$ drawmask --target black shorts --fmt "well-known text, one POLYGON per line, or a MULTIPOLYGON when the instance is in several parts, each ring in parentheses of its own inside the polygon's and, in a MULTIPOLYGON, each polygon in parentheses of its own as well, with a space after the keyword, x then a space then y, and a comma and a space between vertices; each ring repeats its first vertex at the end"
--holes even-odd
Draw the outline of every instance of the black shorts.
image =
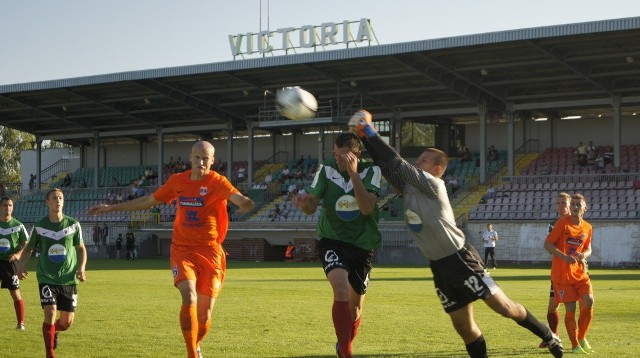
POLYGON ((63 285, 39 284, 41 306, 56 305, 58 311, 75 312, 77 305, 77 285, 63 285))
POLYGON ((456 253, 438 260, 431 261, 430 265, 433 273, 436 292, 445 311, 450 312, 457 310, 478 299, 484 299, 500 290, 488 271, 486 270, 482 260, 476 250, 468 245, 466 245, 456 253))
POLYGON ((20 286, 20 281, 17 275, 17 270, 15 262, 10 262, 7 260, 0 260, 0 288, 5 288, 11 290, 18 290, 20 286))
POLYGON ((326 275, 332 270, 338 268, 345 269, 348 273, 348 279, 351 286, 359 295, 364 295, 367 289, 372 267, 371 263, 373 256, 373 251, 368 251, 340 241, 324 238, 317 242, 318 256, 323 266, 326 275))

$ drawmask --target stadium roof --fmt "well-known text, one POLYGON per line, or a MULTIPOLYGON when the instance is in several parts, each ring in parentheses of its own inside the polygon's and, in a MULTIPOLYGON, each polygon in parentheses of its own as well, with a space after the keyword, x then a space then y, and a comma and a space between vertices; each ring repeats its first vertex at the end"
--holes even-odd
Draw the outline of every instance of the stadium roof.
POLYGON ((623 116, 640 111, 640 17, 629 18, 497 32, 393 44, 248 59, 225 62, 109 74, 76 78, 0 86, 0 124, 36 135, 42 139, 52 139, 75 145, 88 144, 98 135, 105 142, 116 138, 153 139, 161 128, 165 136, 180 135, 209 138, 219 131, 243 131, 251 123, 265 127, 273 119, 273 94, 280 87, 298 85, 315 94, 324 111, 319 116, 345 117, 359 107, 367 108, 379 119, 403 118, 444 119, 457 123, 478 122, 478 108, 485 103, 491 121, 503 121, 506 108, 513 108, 520 119, 530 119, 535 116, 612 116, 614 98, 621 98, 623 116))

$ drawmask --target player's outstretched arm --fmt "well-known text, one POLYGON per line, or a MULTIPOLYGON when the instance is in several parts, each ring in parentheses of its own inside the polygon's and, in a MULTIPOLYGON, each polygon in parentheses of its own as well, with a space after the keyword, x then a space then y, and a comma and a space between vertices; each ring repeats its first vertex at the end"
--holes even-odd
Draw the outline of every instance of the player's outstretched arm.
POLYGON ((404 159, 378 135, 377 131, 371 123, 372 119, 372 115, 365 110, 359 110, 350 118, 349 125, 352 129, 361 139, 374 161, 380 168, 384 176, 390 184, 403 193, 405 185, 410 184, 429 197, 436 198, 437 196, 438 187, 433 180, 424 175, 424 172, 408 162, 404 159))
POLYGON ((115 211, 131 211, 147 209, 162 203, 161 201, 155 200, 151 194, 146 196, 140 197, 132 200, 118 203, 114 204, 100 204, 93 207, 89 209, 89 215, 96 215, 103 214, 115 211))
POLYGON ((300 208, 307 215, 312 215, 316 210, 319 203, 320 199, 308 193, 304 193, 302 194, 297 194, 293 195, 292 200, 292 205, 297 208, 300 208))
POLYGON ((255 209, 255 203, 249 198, 239 193, 235 193, 230 196, 229 200, 240 208, 236 212, 239 214, 245 214, 250 212, 255 209))

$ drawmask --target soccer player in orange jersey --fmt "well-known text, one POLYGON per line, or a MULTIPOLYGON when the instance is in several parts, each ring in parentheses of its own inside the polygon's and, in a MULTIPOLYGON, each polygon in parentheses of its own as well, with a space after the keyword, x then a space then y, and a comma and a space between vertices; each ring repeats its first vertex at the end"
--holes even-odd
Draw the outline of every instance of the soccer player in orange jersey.
POLYGON ((565 304, 565 325, 572 344, 572 353, 583 354, 593 353, 593 351, 586 338, 593 316, 593 309, 594 299, 592 286, 585 262, 591 254, 592 226, 584 220, 583 216, 587 209, 586 200, 581 194, 576 194, 571 197, 570 206, 570 215, 557 220, 551 232, 547 237, 543 247, 553 255, 551 273, 551 278, 556 302, 565 304), (579 299, 581 304, 577 328, 575 319, 576 303, 579 299))
MULTIPOLYGON (((547 319, 550 329, 557 335, 559 335, 558 324, 559 326, 559 313, 558 309, 559 305, 554 298, 553 284, 551 284, 548 304, 547 319)), ((571 197, 567 192, 562 192, 557 195, 556 202, 556 211, 559 218, 570 215, 569 209, 571 197)), ((555 223, 559 219, 557 219, 549 224, 548 233, 551 233, 555 223)), ((539 346, 541 348, 546 348, 546 342, 542 341, 539 346)))
POLYGON ((115 211, 127 211, 147 209, 162 203, 176 200, 177 210, 174 224, 170 254, 170 263, 176 288, 180 291, 182 302, 180 313, 180 323, 189 358, 202 357, 200 344, 211 326, 211 316, 215 300, 218 296, 224 279, 226 264, 225 253, 221 245, 225 238, 229 223, 227 208, 227 200, 240 207, 236 213, 248 213, 255 208, 254 202, 242 194, 223 176, 210 169, 214 162, 215 149, 209 142, 199 141, 192 146, 190 158, 191 170, 173 175, 153 194, 117 204, 95 206, 89 210, 90 214, 96 215, 115 211))

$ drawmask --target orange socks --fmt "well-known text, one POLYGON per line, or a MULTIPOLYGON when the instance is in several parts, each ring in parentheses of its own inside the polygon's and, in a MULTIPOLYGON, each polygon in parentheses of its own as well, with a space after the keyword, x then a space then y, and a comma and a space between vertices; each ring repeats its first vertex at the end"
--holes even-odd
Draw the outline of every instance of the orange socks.
POLYGON ((198 331, 197 310, 195 305, 182 305, 180 312, 180 325, 186 346, 187 350, 188 358, 196 358, 197 356, 196 350, 197 346, 198 331))
POLYGON ((589 329, 593 316, 593 307, 580 307, 580 315, 578 321, 578 339, 584 339, 589 329))
POLYGON ((549 328, 554 332, 557 336, 559 332, 558 328, 559 324, 559 311, 557 310, 552 313, 547 313, 547 320, 549 324, 549 328))
POLYGON ((211 325, 211 321, 210 319, 203 323, 198 321, 198 333, 196 345, 199 346, 201 341, 204 339, 210 329, 211 325))
POLYGON ((568 336, 570 339, 572 344, 572 348, 579 346, 577 335, 577 330, 575 316, 575 312, 565 312, 565 325, 567 330, 568 336))

